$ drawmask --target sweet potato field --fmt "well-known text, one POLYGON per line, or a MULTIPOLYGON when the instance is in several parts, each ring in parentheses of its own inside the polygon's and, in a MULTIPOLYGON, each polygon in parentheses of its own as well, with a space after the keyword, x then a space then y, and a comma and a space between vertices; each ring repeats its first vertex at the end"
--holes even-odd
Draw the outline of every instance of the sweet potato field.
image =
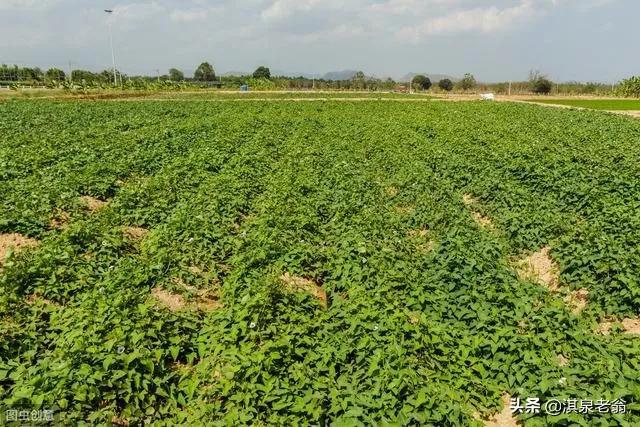
POLYGON ((311 102, 87 101, 16 100, 0 102, 0 410, 51 410, 59 424, 144 425, 499 425, 499 416, 524 425, 639 425, 640 409, 640 120, 591 111, 562 110, 522 104, 466 102, 315 101, 311 102), (627 413, 508 414, 508 398, 625 400, 627 413))

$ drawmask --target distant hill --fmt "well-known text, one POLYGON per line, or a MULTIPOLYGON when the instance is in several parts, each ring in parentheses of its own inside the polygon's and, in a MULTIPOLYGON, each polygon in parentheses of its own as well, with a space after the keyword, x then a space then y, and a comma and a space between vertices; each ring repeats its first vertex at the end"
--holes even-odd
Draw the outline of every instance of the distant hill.
POLYGON ((409 73, 398 80, 401 82, 410 82, 411 78, 419 74, 422 74, 429 78, 433 82, 431 83, 436 83, 443 79, 449 79, 454 83, 459 81, 460 79, 452 76, 443 74, 421 73, 409 73))
POLYGON ((325 73, 322 77, 322 79, 327 80, 349 80, 353 78, 354 76, 358 71, 356 70, 344 70, 342 71, 334 71, 325 73))

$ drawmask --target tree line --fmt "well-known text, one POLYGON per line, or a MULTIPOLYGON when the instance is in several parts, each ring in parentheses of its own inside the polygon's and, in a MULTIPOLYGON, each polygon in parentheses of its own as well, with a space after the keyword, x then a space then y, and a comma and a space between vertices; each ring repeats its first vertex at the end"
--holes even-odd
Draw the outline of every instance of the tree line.
MULTIPOLYGON (((254 89, 291 90, 357 90, 380 91, 403 91, 407 89, 407 84, 390 79, 380 79, 367 76, 361 71, 356 72, 349 78, 339 80, 319 79, 304 77, 273 76, 269 68, 261 65, 252 73, 247 75, 217 76, 214 67, 208 62, 202 62, 195 70, 192 76, 186 76, 184 72, 176 68, 169 69, 167 74, 156 76, 128 76, 116 70, 118 85, 133 87, 143 87, 145 83, 161 82, 173 84, 212 87, 238 88, 243 85, 247 85, 254 89)), ((552 93, 573 94, 617 94, 623 96, 640 96, 639 82, 640 77, 633 77, 618 84, 618 88, 614 91, 612 86, 600 83, 584 83, 578 82, 554 83, 545 75, 538 71, 531 71, 527 81, 493 83, 489 84, 477 82, 474 76, 468 73, 456 82, 446 77, 434 83, 426 75, 415 75, 412 80, 412 89, 416 91, 428 91, 451 92, 490 91, 499 94, 517 94, 534 93, 543 95, 552 93)), ((113 70, 105 70, 98 72, 78 69, 72 70, 70 75, 58 68, 43 70, 38 67, 24 67, 2 64, 0 68, 0 85, 10 85, 18 83, 29 85, 45 85, 53 87, 71 83, 93 86, 110 86, 114 84, 113 70)))

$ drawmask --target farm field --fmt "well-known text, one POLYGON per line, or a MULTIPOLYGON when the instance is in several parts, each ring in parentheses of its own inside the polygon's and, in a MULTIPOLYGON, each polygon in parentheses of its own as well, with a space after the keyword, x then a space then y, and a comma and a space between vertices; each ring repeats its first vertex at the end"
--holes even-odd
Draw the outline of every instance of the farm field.
POLYGON ((375 424, 504 425, 509 398, 625 400, 627 414, 521 414, 517 421, 525 425, 639 425, 640 417, 640 120, 593 111, 579 111, 513 103, 439 102, 211 102, 193 97, 188 102, 7 100, 0 107, 0 408, 51 409, 60 423, 184 425, 370 425, 375 424))
POLYGON ((527 101, 535 102, 558 105, 562 105, 599 110, 618 111, 640 111, 640 99, 547 99, 539 99, 530 99, 527 101))
POLYGON ((40 89, 15 91, 11 90, 0 91, 0 100, 5 99, 37 98, 66 99, 75 99, 86 98, 90 99, 117 100, 126 99, 169 100, 233 101, 258 100, 288 101, 293 100, 363 100, 412 100, 416 101, 432 99, 436 97, 422 93, 382 92, 360 91, 253 91, 247 92, 215 90, 153 91, 125 91, 103 90, 71 91, 40 89))

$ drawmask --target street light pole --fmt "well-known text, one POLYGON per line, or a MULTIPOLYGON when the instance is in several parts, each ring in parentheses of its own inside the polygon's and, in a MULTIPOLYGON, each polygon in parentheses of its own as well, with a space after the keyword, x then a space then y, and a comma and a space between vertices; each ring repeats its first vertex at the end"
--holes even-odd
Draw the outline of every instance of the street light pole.
MULTIPOLYGON (((117 76, 115 58, 113 43, 112 30, 111 25, 111 21, 112 20, 108 19, 108 26, 110 43, 112 60, 113 69, 114 81, 114 86, 117 86, 117 76)), ((108 14, 111 15, 113 12, 113 10, 107 9, 103 10, 108 14)))

